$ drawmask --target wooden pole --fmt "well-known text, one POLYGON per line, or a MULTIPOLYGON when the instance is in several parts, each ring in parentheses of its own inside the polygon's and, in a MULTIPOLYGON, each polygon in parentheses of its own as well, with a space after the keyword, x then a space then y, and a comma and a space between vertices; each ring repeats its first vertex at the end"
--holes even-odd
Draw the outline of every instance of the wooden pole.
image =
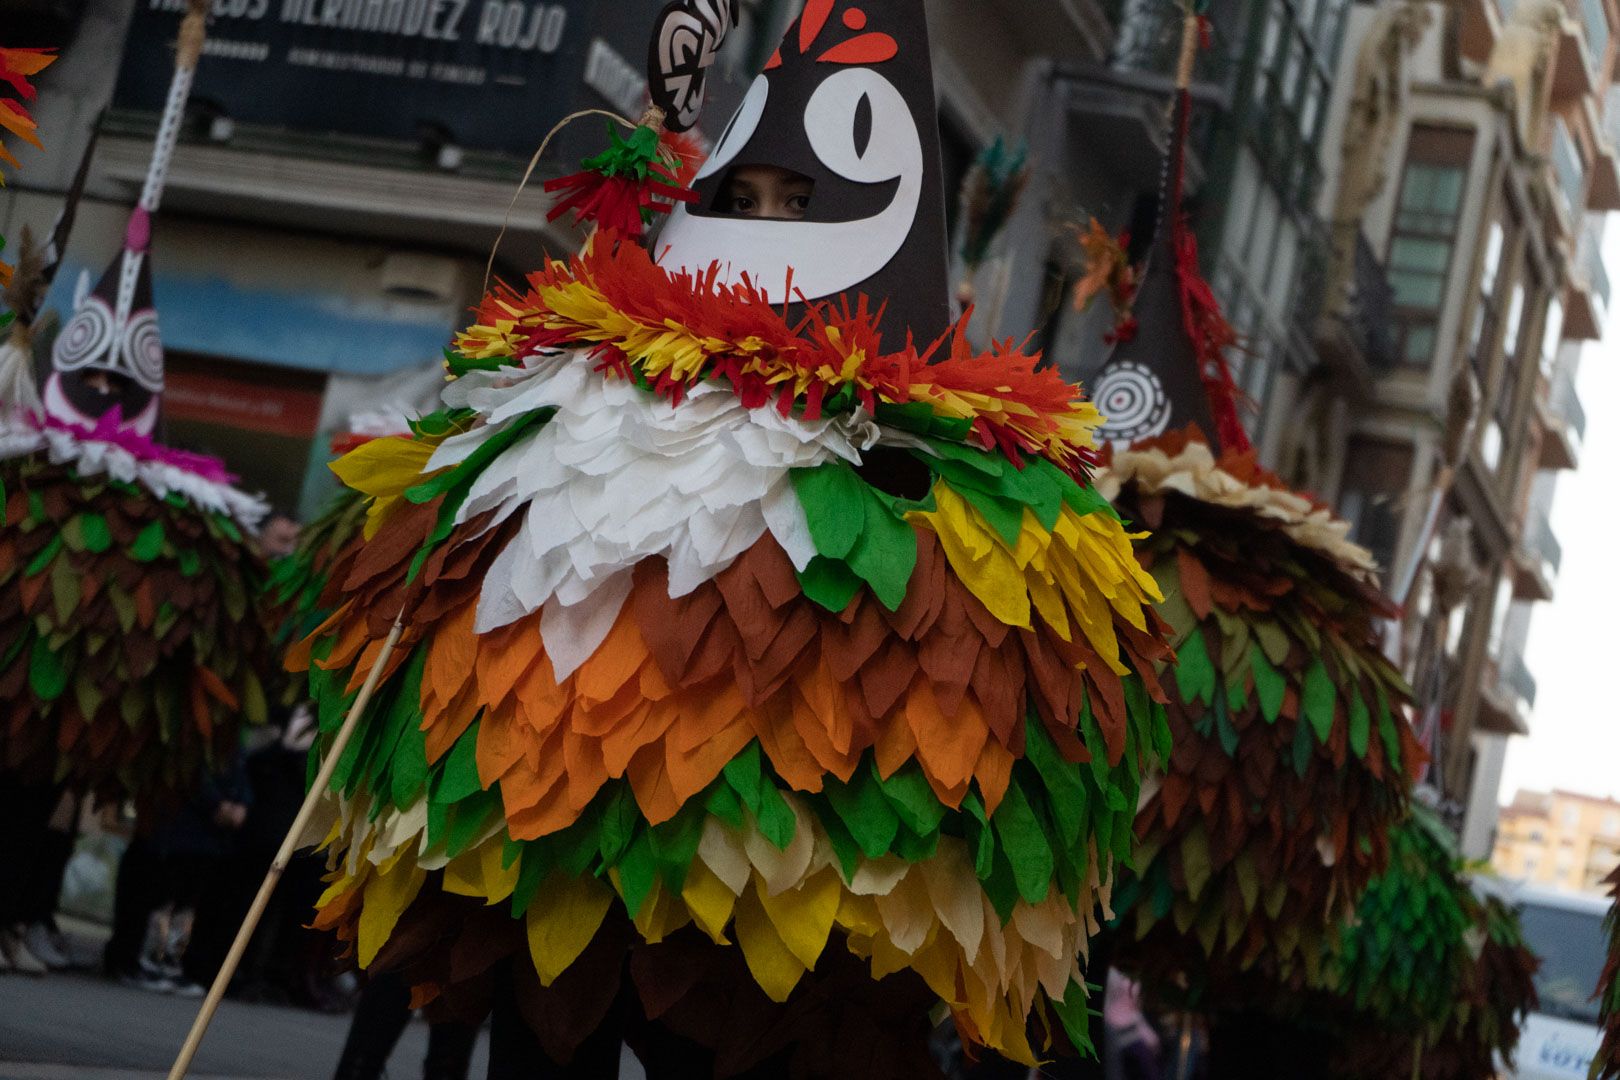
POLYGON ((326 793, 343 752, 358 726, 359 720, 380 682, 388 661, 403 634, 402 614, 395 622, 343 723, 328 749, 317 776, 271 864, 254 900, 208 993, 168 1076, 168 1080, 183 1080, 272 895, 319 803, 326 793))

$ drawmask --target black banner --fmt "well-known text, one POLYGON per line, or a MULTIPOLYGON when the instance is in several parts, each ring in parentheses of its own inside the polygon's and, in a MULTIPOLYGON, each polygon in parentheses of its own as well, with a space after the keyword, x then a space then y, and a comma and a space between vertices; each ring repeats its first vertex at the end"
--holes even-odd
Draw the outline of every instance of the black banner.
MULTIPOLYGON (((664 0, 214 0, 207 41, 192 100, 212 105, 234 121, 316 134, 331 133, 419 142, 427 132, 441 131, 457 146, 527 158, 554 123, 576 108, 610 108, 634 120, 645 101, 647 41, 664 0)), ((120 107, 160 112, 172 72, 173 44, 186 0, 138 0, 114 101, 120 107)), ((601 144, 602 121, 589 121, 587 147, 601 144)))

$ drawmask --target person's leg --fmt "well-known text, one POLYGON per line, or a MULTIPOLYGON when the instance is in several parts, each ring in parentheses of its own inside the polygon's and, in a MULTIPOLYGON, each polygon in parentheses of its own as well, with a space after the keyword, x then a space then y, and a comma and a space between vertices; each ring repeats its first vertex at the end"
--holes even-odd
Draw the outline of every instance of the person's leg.
POLYGON ((578 1047, 568 1065, 557 1064, 546 1052, 524 1019, 518 1006, 509 961, 496 970, 491 1019, 488 1080, 614 1080, 618 1077, 623 1035, 623 1018, 615 1009, 593 1035, 578 1047))
POLYGON ((476 1025, 450 1021, 430 1025, 427 1053, 424 1059, 422 1076, 424 1080, 467 1080, 471 1061, 479 1031, 476 1025))
POLYGON ((112 934, 104 950, 104 966, 108 974, 116 976, 137 974, 151 914, 157 905, 162 888, 159 861, 148 840, 138 836, 132 838, 120 859, 115 887, 112 934))
POLYGON ((410 992, 402 980, 391 974, 379 974, 368 980, 355 1009, 347 1037, 333 1080, 376 1080, 381 1076, 392 1053, 411 1017, 410 992))

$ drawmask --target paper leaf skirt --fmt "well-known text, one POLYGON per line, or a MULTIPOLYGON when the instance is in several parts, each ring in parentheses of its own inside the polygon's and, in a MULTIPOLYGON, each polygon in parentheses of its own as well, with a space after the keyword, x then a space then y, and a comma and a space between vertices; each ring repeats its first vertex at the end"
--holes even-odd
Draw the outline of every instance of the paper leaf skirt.
POLYGON ((1247 458, 1213 459, 1206 444, 1177 437, 1119 454, 1097 481, 1126 518, 1154 531, 1137 549, 1167 598, 1159 610, 1171 625, 1178 662, 1166 685, 1174 750, 1169 769, 1152 784, 1138 820, 1137 872, 1120 900, 1128 909, 1119 961, 1153 976, 1158 985, 1184 985, 1194 994, 1247 997, 1233 980, 1264 988, 1319 984, 1322 958, 1367 884, 1387 864, 1389 827, 1406 813, 1410 773, 1423 757, 1402 712, 1407 694, 1400 677, 1376 647, 1374 620, 1381 612, 1368 554, 1345 539, 1348 526, 1258 472, 1247 458))
POLYGON ((1142 769, 1169 751, 1155 664, 1166 659, 1153 580, 1137 566, 1125 527, 1083 478, 1094 411, 1026 357, 954 355, 929 367, 914 350, 884 354, 865 308, 812 312, 814 327, 793 329, 747 291, 668 275, 626 246, 536 274, 530 292, 497 294, 452 355, 445 410, 418 423, 413 437, 374 440, 333 466, 369 502, 366 529, 332 564, 324 604, 332 613, 290 659, 308 668, 324 731, 335 730, 401 612, 405 637, 336 774, 335 871, 317 920, 354 943, 361 962, 404 970, 423 1001, 478 1002, 499 960, 518 954, 525 1015, 553 1053, 564 1057, 598 1022, 624 977, 648 1012, 739 1068, 782 1052, 811 1072, 838 1058, 839 1075, 915 1075, 930 1005, 947 1003, 968 1038, 1033 1061, 1026 1020, 1086 1037, 1079 958, 1129 846, 1142 769))
POLYGON ((1416 804, 1412 816, 1392 830, 1390 864, 1366 891, 1329 964, 1327 995, 1316 998, 1310 1011, 1335 1029, 1341 1052, 1335 1055, 1335 1076, 1348 1080, 1368 1080, 1412 1074, 1414 1059, 1424 1080, 1467 1080, 1494 1075, 1497 1054, 1511 1061, 1526 1013, 1537 1003, 1533 978, 1538 962, 1524 944, 1517 913, 1498 898, 1475 896, 1451 834, 1432 812, 1416 804))
POLYGON ((265 572, 234 521, 222 512, 198 509, 178 492, 161 499, 144 486, 104 475, 89 475, 37 453, 0 460, 0 703, 0 769, 39 783, 62 782, 116 801, 128 797, 147 807, 168 807, 194 789, 203 766, 228 759, 240 744, 240 725, 265 721, 267 678, 275 671, 269 638, 256 607, 265 572))

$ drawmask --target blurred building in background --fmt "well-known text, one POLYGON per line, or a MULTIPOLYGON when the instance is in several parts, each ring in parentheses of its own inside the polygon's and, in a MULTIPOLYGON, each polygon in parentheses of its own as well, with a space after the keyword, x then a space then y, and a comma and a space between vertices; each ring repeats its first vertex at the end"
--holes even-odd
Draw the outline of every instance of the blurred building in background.
MULTIPOLYGON (((1535 604, 1552 597, 1560 553, 1547 521, 1559 471, 1576 467, 1585 420, 1574 382, 1584 344, 1601 336, 1610 287, 1600 256, 1604 215, 1620 207, 1619 112, 1609 105, 1620 0, 1211 0, 1211 46, 1195 67, 1191 207, 1207 274, 1246 344, 1234 361, 1262 461, 1339 508, 1387 569, 1385 589, 1404 613, 1398 649, 1425 708, 1420 720, 1437 757, 1430 779, 1473 856, 1489 853, 1505 740, 1526 731, 1536 685, 1522 658, 1535 604)), ((511 194, 534 148, 557 119, 578 107, 640 112, 645 36, 661 0, 214 0, 215 18, 156 241, 157 297, 171 354, 170 424, 180 438, 224 456, 249 484, 308 514, 326 493, 325 442, 358 410, 400 415, 433 399, 439 352, 483 287, 487 252, 511 212, 496 272, 511 277, 576 239, 546 225, 539 179, 567 168, 602 137, 598 121, 571 127, 515 205, 511 194)), ((1016 210, 972 272, 976 336, 1034 338, 1071 376, 1085 380, 1101 365, 1113 316, 1106 302, 1076 313, 1067 298, 1084 265, 1075 232, 1093 218, 1144 248, 1156 215, 1181 14, 1173 0, 930 0, 946 181, 955 189, 994 141, 1029 149, 1030 179, 1016 210)), ((40 44, 62 44, 65 57, 41 79, 40 125, 53 141, 0 196, 0 230, 49 226, 90 130, 100 129, 92 190, 52 303, 65 308, 77 267, 101 266, 117 242, 162 92, 166 50, 184 0, 16 0, 40 44)), ((799 7, 798 0, 741 0, 742 26, 723 57, 706 123, 718 125, 799 7)))
MULTIPOLYGON (((664 0, 344 0, 213 0, 209 35, 154 240, 155 293, 169 357, 165 413, 171 442, 223 456, 248 488, 264 489, 275 503, 309 516, 334 487, 325 465, 330 438, 361 412, 383 427, 432 402, 441 383, 441 352, 482 292, 487 257, 504 222, 511 220, 494 270, 511 279, 578 240, 547 225, 540 182, 600 147, 606 120, 594 118, 570 126, 554 143, 549 167, 513 205, 518 178, 550 127, 571 111, 595 107, 636 118, 645 104, 646 36, 664 0)), ((48 306, 67 311, 82 270, 100 270, 115 250, 139 187, 172 66, 172 45, 185 0, 7 0, 4 31, 8 42, 59 46, 63 57, 39 83, 38 120, 49 141, 46 151, 29 153, 25 178, 0 192, 0 229, 14 238, 25 224, 45 234, 93 131, 98 132, 89 191, 48 306)), ((729 66, 713 84, 722 106, 740 77, 729 66)))
POLYGON ((1503 876, 1541 885, 1602 894, 1606 890, 1603 881, 1620 861, 1620 801, 1596 798, 1556 790, 1550 793, 1518 791, 1512 803, 1502 810, 1492 856, 1493 867, 1503 876))
POLYGON ((1601 337, 1610 288, 1600 254, 1606 214, 1620 207, 1614 117, 1608 111, 1620 10, 1611 0, 1469 0, 1438 4, 1406 1, 1351 4, 1324 160, 1328 177, 1321 206, 1335 242, 1315 330, 1320 366, 1275 393, 1268 407, 1298 418, 1285 439, 1268 443, 1275 465, 1340 506, 1387 569, 1386 590, 1405 609, 1402 657, 1424 710, 1419 722, 1437 757, 1430 777, 1472 857, 1491 851, 1506 739, 1527 733, 1536 684, 1523 659, 1534 605, 1552 598, 1560 555, 1548 518, 1559 472, 1576 466, 1585 420, 1574 384, 1584 344, 1601 337))

